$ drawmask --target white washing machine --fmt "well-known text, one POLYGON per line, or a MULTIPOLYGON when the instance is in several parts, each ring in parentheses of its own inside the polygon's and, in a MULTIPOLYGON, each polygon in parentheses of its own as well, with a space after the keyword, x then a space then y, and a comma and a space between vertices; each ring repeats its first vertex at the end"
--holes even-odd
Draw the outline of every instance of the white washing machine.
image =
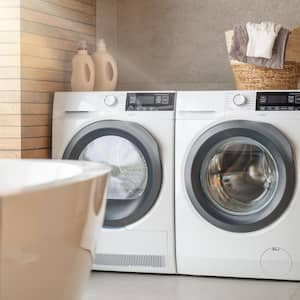
POLYGON ((177 94, 176 131, 176 173, 175 190, 176 248, 178 273, 196 275, 239 277, 292 280, 300 280, 300 241, 299 237, 300 219, 300 188, 297 174, 300 168, 299 158, 300 144, 300 91, 221 91, 217 92, 181 92, 177 94))
POLYGON ((94 270, 160 273, 175 273, 174 216, 174 167, 175 93, 167 92, 129 92, 102 92, 80 93, 66 92, 68 93, 56 93, 54 102, 53 117, 53 158, 58 158, 80 160, 87 160, 108 163, 112 166, 112 173, 108 190, 108 201, 104 225, 99 236, 94 266, 94 270))

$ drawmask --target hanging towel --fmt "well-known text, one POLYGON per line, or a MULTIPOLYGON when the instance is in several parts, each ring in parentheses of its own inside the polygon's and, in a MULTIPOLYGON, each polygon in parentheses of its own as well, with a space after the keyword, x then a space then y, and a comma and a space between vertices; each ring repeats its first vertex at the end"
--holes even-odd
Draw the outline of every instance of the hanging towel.
POLYGON ((283 69, 284 65, 285 51, 288 38, 289 34, 289 30, 283 27, 280 29, 276 39, 275 40, 271 59, 250 57, 247 57, 247 47, 249 38, 248 35, 246 25, 235 25, 233 31, 233 35, 231 49, 229 53, 230 59, 239 61, 244 63, 253 64, 257 66, 276 69, 283 69))
POLYGON ((249 39, 247 47, 247 57, 258 57, 270 59, 272 57, 272 53, 275 41, 277 37, 278 33, 282 26, 271 22, 263 22, 259 24, 247 22, 246 26, 247 30, 249 39))

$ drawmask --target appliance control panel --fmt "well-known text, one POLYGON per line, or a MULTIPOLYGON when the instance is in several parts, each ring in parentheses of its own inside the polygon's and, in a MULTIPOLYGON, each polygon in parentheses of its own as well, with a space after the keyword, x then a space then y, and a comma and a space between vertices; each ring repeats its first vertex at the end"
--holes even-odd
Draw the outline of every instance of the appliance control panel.
POLYGON ((256 110, 259 111, 291 111, 300 110, 300 91, 298 92, 283 92, 280 91, 276 92, 257 92, 256 101, 256 110))
POLYGON ((148 92, 150 93, 129 93, 127 94, 126 105, 126 110, 129 111, 174 111, 175 109, 175 93, 152 93, 148 92))

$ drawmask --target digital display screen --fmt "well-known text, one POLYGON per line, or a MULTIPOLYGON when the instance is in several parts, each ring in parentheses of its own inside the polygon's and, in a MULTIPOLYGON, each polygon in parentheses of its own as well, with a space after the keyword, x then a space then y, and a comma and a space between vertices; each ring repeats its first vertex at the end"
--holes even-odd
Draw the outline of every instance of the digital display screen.
POLYGON ((138 96, 138 102, 139 100, 141 104, 144 105, 154 105, 155 103, 155 96, 153 95, 142 95, 138 96))
POLYGON ((288 103, 288 99, 287 95, 268 95, 267 102, 268 105, 284 105, 288 103))
POLYGON ((300 98, 300 93, 296 92, 284 92, 280 91, 282 92, 257 92, 256 96, 256 110, 259 111, 292 111, 299 110, 300 112, 300 100, 298 103, 298 98, 300 98))
POLYGON ((126 103, 126 111, 174 111, 175 93, 152 93, 148 92, 150 93, 129 93, 127 94, 126 103))

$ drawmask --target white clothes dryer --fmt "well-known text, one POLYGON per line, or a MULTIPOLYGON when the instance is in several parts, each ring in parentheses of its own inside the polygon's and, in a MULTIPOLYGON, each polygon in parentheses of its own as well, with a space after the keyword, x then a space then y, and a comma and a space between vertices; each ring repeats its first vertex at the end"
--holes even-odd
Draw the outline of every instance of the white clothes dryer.
POLYGON ((99 228, 99 237, 94 265, 94 270, 159 273, 175 273, 174 216, 174 150, 175 110, 175 92, 91 92, 85 93, 63 92, 55 94, 53 114, 53 158, 59 159, 86 160, 108 163, 113 167, 108 192, 108 201, 104 224, 103 228, 99 228))

